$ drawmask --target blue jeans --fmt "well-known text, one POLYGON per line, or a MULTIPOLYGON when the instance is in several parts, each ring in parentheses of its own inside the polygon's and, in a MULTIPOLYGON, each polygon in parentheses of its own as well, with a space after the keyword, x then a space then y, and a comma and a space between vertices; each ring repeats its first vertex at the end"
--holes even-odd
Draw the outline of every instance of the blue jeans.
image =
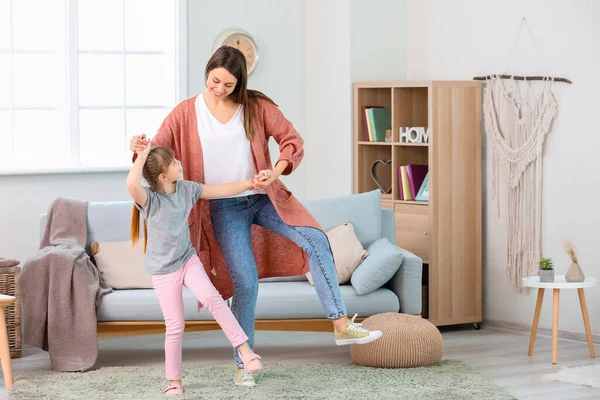
MULTIPOLYGON (((248 196, 210 200, 211 218, 215 235, 230 271, 234 287, 231 309, 247 336, 250 347, 254 348, 255 312, 258 290, 258 274, 251 243, 251 225, 255 224, 268 229, 293 241, 306 252, 309 258, 309 265, 316 291, 328 319, 337 319, 347 315, 345 304, 341 296, 334 263, 326 235, 316 228, 290 226, 281 219, 267 195, 258 194, 248 196)), ((233 354, 238 366, 244 366, 235 349, 233 354)))

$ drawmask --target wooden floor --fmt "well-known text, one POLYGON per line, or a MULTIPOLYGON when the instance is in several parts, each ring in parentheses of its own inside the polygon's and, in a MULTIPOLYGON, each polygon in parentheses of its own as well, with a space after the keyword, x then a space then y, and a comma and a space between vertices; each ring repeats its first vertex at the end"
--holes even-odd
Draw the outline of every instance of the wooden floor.
MULTIPOLYGON (((559 340, 558 365, 551 365, 551 338, 538 334, 533 357, 527 357, 529 335, 488 329, 475 330, 470 327, 462 328, 442 328, 445 345, 445 359, 465 360, 483 374, 489 377, 518 398, 527 400, 584 399, 600 399, 600 389, 541 380, 542 376, 564 367, 600 362, 600 359, 590 359, 587 343, 564 339, 559 340)), ((264 362, 295 363, 351 363, 348 347, 338 347, 333 344, 331 334, 321 333, 282 332, 263 331, 257 333, 256 346, 264 362)), ((163 335, 101 339, 98 366, 123 365, 154 365, 163 363, 163 335)), ((231 363, 231 349, 221 331, 187 333, 184 340, 184 363, 231 363)), ((13 359, 13 370, 16 376, 28 371, 50 369, 48 354, 37 349, 25 348, 21 359, 13 359)), ((0 389, 0 398, 5 398, 6 391, 2 381, 0 389)))

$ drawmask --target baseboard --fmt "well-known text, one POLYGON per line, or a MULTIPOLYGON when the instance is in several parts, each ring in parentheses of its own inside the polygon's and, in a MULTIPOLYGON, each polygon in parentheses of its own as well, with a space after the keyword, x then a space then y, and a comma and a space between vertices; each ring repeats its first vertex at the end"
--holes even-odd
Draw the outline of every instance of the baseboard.
MULTIPOLYGON (((483 326, 499 330, 522 333, 531 333, 531 325, 513 323, 511 322, 483 319, 483 326)), ((560 338, 587 342, 587 338, 585 332, 582 333, 563 330, 559 329, 558 334, 560 338)), ((551 336, 552 334, 551 329, 543 328, 538 328, 537 335, 541 334, 551 336)), ((600 343, 600 335, 596 335, 592 335, 594 343, 600 343)))

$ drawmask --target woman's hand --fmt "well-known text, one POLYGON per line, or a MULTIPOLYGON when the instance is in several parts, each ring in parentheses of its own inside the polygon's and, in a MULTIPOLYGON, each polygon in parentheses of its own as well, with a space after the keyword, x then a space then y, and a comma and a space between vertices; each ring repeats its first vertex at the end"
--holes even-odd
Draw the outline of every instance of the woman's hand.
POLYGON ((261 170, 255 177, 255 179, 259 181, 263 181, 266 180, 272 176, 273 172, 272 170, 261 170))
POLYGON ((277 176, 270 170, 261 170, 255 177, 254 181, 253 181, 255 189, 264 189, 267 187, 277 179, 277 176))
POLYGON ((145 148, 143 150, 139 151, 137 151, 138 156, 140 156, 146 159, 152 147, 152 144, 150 140, 146 140, 145 148))
POLYGON ((146 138, 146 134, 141 134, 143 135, 135 135, 131 138, 130 143, 130 150, 138 154, 146 149, 147 146, 150 142, 150 140, 146 138))

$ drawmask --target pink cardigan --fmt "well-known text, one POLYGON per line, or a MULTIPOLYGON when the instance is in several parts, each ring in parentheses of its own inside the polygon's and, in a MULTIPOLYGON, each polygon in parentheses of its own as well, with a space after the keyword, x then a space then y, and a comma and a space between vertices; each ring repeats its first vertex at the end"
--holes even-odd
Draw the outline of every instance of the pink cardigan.
MULTIPOLYGON (((273 169, 268 145, 269 137, 273 137, 279 145, 280 153, 279 160, 287 160, 289 164, 283 174, 287 175, 297 168, 303 157, 303 140, 291 123, 284 116, 278 107, 265 100, 255 100, 255 117, 253 125, 254 136, 251 145, 257 170, 273 169)), ((198 128, 195 102, 196 96, 180 102, 167 117, 152 140, 153 145, 171 147, 183 165, 185 179, 204 183, 203 153, 198 128)), ((253 225, 251 234, 254 253, 258 268, 258 278, 285 276, 297 276, 309 272, 307 255, 293 242, 264 228, 253 225)), ((198 253, 208 275, 225 300, 233 295, 233 285, 229 271, 214 235, 211 221, 208 200, 201 199, 192 210, 189 219, 191 240, 198 253), (216 272, 216 277, 209 272, 213 267, 216 272)), ((279 215, 288 225, 313 227, 322 230, 318 223, 278 178, 265 190, 279 215)))

